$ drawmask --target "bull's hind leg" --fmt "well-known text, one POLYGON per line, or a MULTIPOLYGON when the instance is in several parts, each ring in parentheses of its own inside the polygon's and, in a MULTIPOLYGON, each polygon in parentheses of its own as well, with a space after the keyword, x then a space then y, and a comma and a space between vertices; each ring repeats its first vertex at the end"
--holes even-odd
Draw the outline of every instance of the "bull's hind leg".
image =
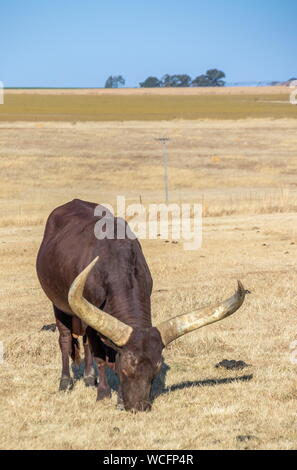
POLYGON ((54 311, 56 320, 56 324, 59 332, 59 343, 61 351, 62 357, 62 370, 59 388, 60 391, 65 391, 71 389, 73 386, 73 381, 70 375, 69 361, 69 357, 72 352, 72 338, 71 331, 72 321, 71 317, 66 314, 54 306, 54 311))

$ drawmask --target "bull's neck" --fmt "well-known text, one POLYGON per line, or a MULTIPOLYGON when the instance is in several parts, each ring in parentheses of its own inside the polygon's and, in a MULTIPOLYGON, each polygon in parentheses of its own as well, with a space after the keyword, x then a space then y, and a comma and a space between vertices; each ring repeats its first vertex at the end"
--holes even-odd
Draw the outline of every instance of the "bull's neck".
POLYGON ((147 328, 152 326, 151 317, 151 309, 150 296, 141 294, 137 289, 132 289, 127 292, 117 292, 107 297, 106 307, 106 311, 120 320, 134 328, 147 328))

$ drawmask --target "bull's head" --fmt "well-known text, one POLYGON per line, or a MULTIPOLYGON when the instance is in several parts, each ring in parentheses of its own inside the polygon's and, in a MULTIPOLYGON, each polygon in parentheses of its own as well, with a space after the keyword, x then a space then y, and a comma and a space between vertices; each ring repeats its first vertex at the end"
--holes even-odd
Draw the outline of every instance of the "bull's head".
POLYGON ((133 328, 91 304, 83 296, 83 291, 89 273, 99 258, 97 256, 76 278, 70 288, 68 296, 69 304, 72 310, 78 317, 104 337, 108 339, 118 352, 116 363, 116 369, 120 380, 123 403, 126 410, 150 410, 150 392, 153 379, 158 373, 162 365, 162 352, 164 347, 179 337, 194 330, 220 320, 234 313, 243 303, 246 291, 240 281, 238 281, 238 288, 234 295, 228 299, 213 306, 205 307, 187 314, 183 314, 160 323, 157 327, 143 328, 133 328))

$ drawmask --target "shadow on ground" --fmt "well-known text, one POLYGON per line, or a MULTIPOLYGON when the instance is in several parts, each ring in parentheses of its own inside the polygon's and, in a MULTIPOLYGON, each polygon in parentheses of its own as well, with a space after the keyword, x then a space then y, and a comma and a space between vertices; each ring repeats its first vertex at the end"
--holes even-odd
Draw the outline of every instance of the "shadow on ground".
POLYGON ((194 381, 186 381, 167 387, 163 389, 162 394, 171 392, 177 390, 181 390, 186 388, 197 387, 208 386, 212 386, 232 383, 235 382, 245 382, 250 381, 253 377, 253 373, 248 375, 243 375, 238 377, 234 377, 214 379, 209 379, 194 381))
MULTIPOLYGON (((170 367, 164 362, 160 372, 153 382, 151 392, 151 396, 152 400, 156 399, 159 395, 170 393, 179 390, 195 387, 213 386, 227 384, 235 382, 247 382, 253 379, 253 374, 248 374, 235 377, 219 378, 191 381, 186 381, 166 387, 166 377, 170 367)), ((106 374, 108 382, 112 390, 118 391, 119 381, 117 374, 109 368, 106 368, 106 374)), ((79 380, 82 378, 84 369, 84 362, 83 360, 79 368, 73 365, 73 371, 75 380, 79 380)), ((97 376, 97 369, 95 363, 94 364, 97 376)))
POLYGON ((219 378, 191 381, 186 381, 179 383, 166 387, 165 381, 167 373, 170 368, 165 362, 158 377, 154 380, 151 394, 153 399, 160 395, 173 392, 177 390, 181 390, 193 387, 213 386, 232 383, 235 382, 248 382, 253 378, 253 374, 248 374, 240 376, 235 377, 219 378))

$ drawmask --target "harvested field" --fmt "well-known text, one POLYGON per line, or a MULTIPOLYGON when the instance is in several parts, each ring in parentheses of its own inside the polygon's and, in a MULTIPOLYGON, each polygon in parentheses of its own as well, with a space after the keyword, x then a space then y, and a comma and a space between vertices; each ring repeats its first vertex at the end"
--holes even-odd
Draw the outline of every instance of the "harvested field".
POLYGON ((289 103, 291 89, 287 87, 236 88, 222 88, 212 89, 191 88, 178 90, 174 89, 128 89, 110 90, 102 89, 88 90, 84 89, 78 90, 43 89, 37 90, 5 90, 5 98, 4 103, 0 108, 0 121, 66 121, 70 122, 85 121, 152 121, 185 119, 189 120, 198 119, 222 119, 267 118, 297 118, 297 108, 289 103))

